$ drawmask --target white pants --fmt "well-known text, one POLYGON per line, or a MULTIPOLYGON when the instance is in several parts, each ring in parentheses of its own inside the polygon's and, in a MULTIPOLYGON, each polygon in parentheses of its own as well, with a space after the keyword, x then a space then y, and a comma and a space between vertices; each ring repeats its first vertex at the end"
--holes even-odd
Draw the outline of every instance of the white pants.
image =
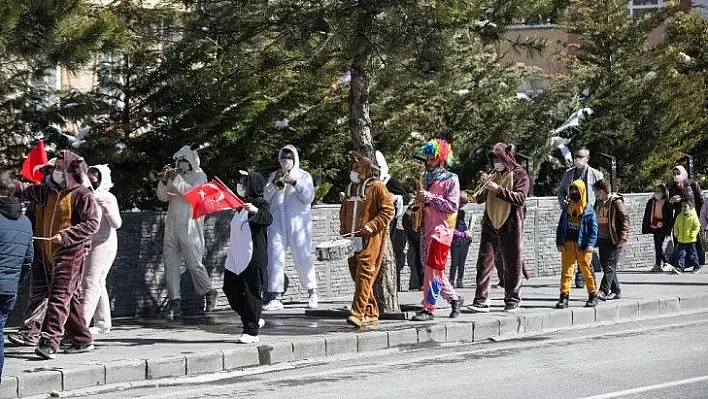
MULTIPOLYGON (((269 245, 268 292, 280 294, 284 292, 285 257, 287 248, 285 246, 281 234, 277 232, 273 232, 269 240, 269 245)), ((317 288, 316 271, 314 266, 311 261, 311 246, 305 245, 301 248, 291 246, 290 251, 302 285, 304 289, 311 290, 317 288)))
POLYGON ((84 318, 87 325, 89 327, 93 318, 95 327, 106 328, 110 329, 112 325, 110 301, 106 287, 106 279, 109 271, 115 259, 117 251, 117 237, 114 235, 105 242, 94 246, 88 256, 86 262, 83 278, 83 290, 82 301, 84 318))
POLYGON ((212 282, 202 262, 203 252, 203 246, 199 245, 185 245, 178 239, 174 238, 170 239, 166 236, 165 238, 163 252, 165 268, 166 282, 169 299, 172 300, 181 299, 181 274, 184 272, 183 261, 191 275, 195 290, 198 295, 204 295, 212 290, 212 282))

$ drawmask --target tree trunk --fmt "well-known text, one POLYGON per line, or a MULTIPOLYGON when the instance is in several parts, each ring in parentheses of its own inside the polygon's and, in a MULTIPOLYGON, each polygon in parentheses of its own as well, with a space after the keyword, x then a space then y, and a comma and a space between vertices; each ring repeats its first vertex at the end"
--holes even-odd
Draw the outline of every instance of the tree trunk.
POLYGON ((385 253, 379 275, 374 285, 374 295, 378 304, 380 314, 399 312, 400 308, 397 287, 397 276, 395 259, 395 255, 388 230, 387 229, 384 249, 385 253))
MULTIPOLYGON (((350 90, 348 98, 349 106, 349 124, 355 149, 373 162, 375 160, 373 140, 371 129, 371 121, 369 113, 369 87, 370 77, 367 70, 371 56, 368 52, 364 52, 354 59, 350 71, 351 75, 350 90)), ((386 243, 384 247, 385 254, 382 264, 380 273, 374 285, 374 294, 378 303, 380 314, 398 312, 400 308, 398 299, 395 257, 391 241, 387 230, 386 237, 386 243)))
POLYGON ((348 95, 349 111, 349 124, 354 145, 355 150, 371 160, 374 161, 374 151, 373 140, 371 130, 371 121, 369 113, 369 83, 370 77, 367 70, 370 59, 370 55, 367 51, 353 59, 350 71, 351 76, 349 96, 348 95))

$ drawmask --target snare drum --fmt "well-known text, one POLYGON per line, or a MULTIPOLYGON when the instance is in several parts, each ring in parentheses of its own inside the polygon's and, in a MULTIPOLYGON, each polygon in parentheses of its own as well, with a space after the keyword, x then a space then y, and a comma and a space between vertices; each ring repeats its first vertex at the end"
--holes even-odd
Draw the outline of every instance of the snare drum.
POLYGON ((316 253, 318 261, 327 261, 344 259, 353 255, 357 252, 361 251, 363 244, 361 237, 356 237, 352 238, 346 238, 330 241, 322 242, 316 246, 316 253))

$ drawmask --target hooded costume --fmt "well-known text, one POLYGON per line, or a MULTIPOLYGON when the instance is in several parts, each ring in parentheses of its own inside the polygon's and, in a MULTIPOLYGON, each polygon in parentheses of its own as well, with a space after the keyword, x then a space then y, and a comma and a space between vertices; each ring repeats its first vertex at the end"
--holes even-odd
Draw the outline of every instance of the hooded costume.
POLYGON ((401 272, 405 265, 406 255, 405 249, 406 245, 406 236, 402 220, 404 214, 405 208, 410 201, 410 195, 405 185, 397 179, 390 175, 388 166, 384 156, 380 151, 375 151, 376 161, 376 165, 379 171, 379 178, 384 184, 393 197, 395 212, 394 218, 390 226, 390 237, 395 258, 397 285, 398 291, 402 291, 400 278, 401 272))
POLYGON ((500 186, 496 192, 485 190, 473 200, 478 203, 485 203, 485 210, 482 222, 481 234, 477 265, 476 290, 473 309, 477 311, 489 311, 489 297, 492 275, 495 269, 495 253, 498 247, 502 257, 503 267, 506 310, 513 311, 517 309, 521 300, 520 294, 523 277, 528 278, 523 262, 525 207, 529 186, 529 179, 527 173, 516 161, 513 155, 513 146, 498 142, 493 148, 489 155, 502 165, 504 170, 493 174, 491 180, 500 186))
POLYGON ((268 262, 267 239, 267 228, 273 221, 268 202, 263 197, 265 182, 264 178, 258 173, 243 173, 244 179, 245 200, 259 209, 256 213, 250 213, 244 208, 239 209, 232 218, 230 226, 230 239, 225 264, 223 291, 227 297, 231 307, 241 318, 243 326, 243 333, 252 336, 257 336, 263 303, 262 293, 264 276, 268 262))
POLYGON ((35 202, 35 235, 49 238, 59 234, 62 240, 62 244, 56 244, 49 241, 41 241, 40 248, 44 265, 44 273, 33 273, 28 305, 40 306, 46 298, 46 312, 40 326, 39 320, 25 324, 19 333, 25 343, 29 344, 37 341, 41 329, 41 339, 36 351, 38 355, 49 359, 49 349, 56 353, 63 333, 70 337, 73 345, 80 347, 89 347, 93 340, 84 319, 80 293, 83 271, 86 257, 91 247, 91 237, 98 231, 100 223, 100 212, 91 192, 82 185, 87 171, 87 165, 83 158, 68 150, 59 151, 57 163, 62 160, 66 172, 53 171, 55 175, 63 177, 63 181, 51 185, 46 183, 31 185, 19 184, 18 196, 23 200, 35 202))
POLYGON ((585 183, 579 178, 570 185, 578 189, 580 196, 579 202, 572 201, 563 207, 556 234, 556 245, 561 251, 562 270, 561 275, 561 301, 567 308, 567 302, 571 287, 576 261, 586 282, 586 289, 591 298, 589 303, 597 293, 595 280, 591 264, 593 250, 598 240, 598 222, 596 214, 592 207, 588 206, 585 183))
POLYGON ((99 231, 93 235, 91 251, 88 256, 83 278, 83 290, 82 301, 85 320, 88 326, 94 319, 94 326, 106 331, 112 328, 110 302, 106 286, 107 275, 116 257, 118 243, 116 230, 121 227, 122 221, 116 197, 109 191, 113 186, 111 175, 111 171, 107 165, 92 166, 89 170, 97 173, 98 180, 93 186, 94 194, 101 216, 99 231))
POLYGON ((183 195, 194 187, 207 182, 207 176, 200 167, 200 160, 198 154, 188 146, 184 146, 172 156, 176 165, 183 160, 189 163, 191 167, 189 171, 183 171, 167 183, 159 182, 157 188, 157 196, 161 201, 169 203, 165 225, 163 249, 167 288, 170 301, 181 300, 180 285, 183 261, 191 275, 197 294, 204 295, 213 291, 211 280, 202 262, 205 246, 203 228, 204 218, 192 219, 192 207, 183 195))
POLYGON ((431 315, 435 310, 438 297, 441 296, 453 305, 453 313, 459 306, 459 296, 450 283, 445 272, 446 267, 456 225, 460 193, 460 185, 457 175, 448 171, 446 167, 451 164, 453 157, 451 147, 446 141, 439 139, 428 141, 421 149, 422 155, 433 162, 436 168, 425 172, 422 198, 417 198, 423 208, 421 231, 421 259, 424 265, 424 282, 423 313, 427 312, 426 316, 431 315))
POLYGON ((317 287, 316 272, 311 260, 312 246, 312 216, 311 205, 315 197, 315 189, 311 175, 300 167, 298 150, 293 145, 286 145, 279 151, 278 160, 280 161, 285 150, 291 152, 293 157, 293 164, 289 172, 290 177, 296 182, 292 185, 286 184, 283 190, 277 190, 274 182, 277 172, 271 173, 264 191, 264 197, 270 204, 273 221, 268 230, 268 292, 275 294, 277 299, 284 292, 285 272, 285 253, 289 248, 294 264, 298 272, 302 286, 312 294, 317 287))
POLYGON ((378 305, 373 293, 373 286, 378 276, 386 249, 386 242, 388 238, 388 227, 394 216, 395 212, 391 197, 383 182, 376 178, 377 173, 369 159, 356 152, 350 152, 352 182, 346 189, 345 199, 341 205, 339 214, 340 224, 340 235, 349 234, 364 235, 362 250, 358 252, 348 259, 349 269, 355 284, 355 291, 350 315, 346 322, 352 325, 357 326, 378 321, 379 313, 378 305))

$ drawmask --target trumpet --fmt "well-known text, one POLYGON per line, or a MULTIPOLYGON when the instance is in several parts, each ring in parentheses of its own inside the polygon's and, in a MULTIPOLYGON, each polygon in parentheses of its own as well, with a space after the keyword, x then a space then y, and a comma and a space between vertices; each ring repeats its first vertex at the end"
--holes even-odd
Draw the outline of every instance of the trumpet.
POLYGON ((493 170, 488 173, 486 173, 488 178, 484 179, 480 179, 480 180, 474 191, 472 195, 472 199, 476 202, 478 202, 477 197, 483 193, 486 189, 485 187, 487 183, 487 182, 491 181, 495 178, 496 178, 499 173, 495 170, 493 170))
POLYGON ((154 170, 150 170, 148 176, 150 181, 156 182, 161 181, 165 181, 168 174, 177 173, 179 169, 175 167, 169 166, 171 165, 167 165, 160 171, 154 170))
POLYGON ((279 191, 283 191, 285 189, 286 185, 285 180, 284 182, 285 173, 287 173, 282 170, 279 170, 274 177, 274 184, 275 188, 279 191))

